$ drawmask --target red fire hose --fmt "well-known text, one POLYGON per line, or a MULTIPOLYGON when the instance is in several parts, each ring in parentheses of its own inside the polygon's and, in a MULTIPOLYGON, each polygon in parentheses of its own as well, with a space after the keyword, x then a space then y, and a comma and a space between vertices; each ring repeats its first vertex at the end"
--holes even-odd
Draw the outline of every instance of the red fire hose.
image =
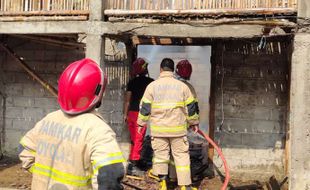
POLYGON ((229 169, 227 163, 221 150, 216 144, 209 136, 204 133, 203 133, 199 128, 198 133, 202 136, 215 148, 223 162, 225 172, 226 176, 225 174, 225 180, 222 187, 221 186, 221 190, 226 190, 227 187, 230 179, 229 169))

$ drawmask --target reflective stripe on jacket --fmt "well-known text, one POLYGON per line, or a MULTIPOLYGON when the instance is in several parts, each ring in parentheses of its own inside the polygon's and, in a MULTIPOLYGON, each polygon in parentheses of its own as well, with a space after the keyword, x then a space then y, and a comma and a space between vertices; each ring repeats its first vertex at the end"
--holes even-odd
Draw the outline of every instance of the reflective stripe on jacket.
POLYGON ((141 126, 145 126, 149 120, 150 121, 151 135, 157 137, 175 137, 182 136, 186 135, 188 126, 191 125, 195 125, 199 123, 199 117, 197 108, 196 104, 196 100, 193 96, 188 86, 184 83, 174 78, 172 72, 163 71, 157 80, 149 84, 147 88, 141 101, 141 106, 138 119, 138 124, 141 126))
POLYGON ((93 189, 97 188, 97 176, 99 168, 116 163, 124 163, 125 161, 116 140, 116 135, 108 125, 99 117, 98 113, 87 113, 76 116, 68 116, 59 110, 49 114, 35 125, 22 139, 20 143, 25 149, 19 155, 22 162, 22 166, 33 173, 32 186, 32 190, 53 189, 66 189, 70 190, 93 189))

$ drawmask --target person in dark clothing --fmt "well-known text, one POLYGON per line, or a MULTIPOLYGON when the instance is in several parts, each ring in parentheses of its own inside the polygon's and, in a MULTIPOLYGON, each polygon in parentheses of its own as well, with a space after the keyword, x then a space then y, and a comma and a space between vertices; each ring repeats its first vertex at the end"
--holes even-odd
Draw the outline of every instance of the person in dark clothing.
POLYGON ((143 141, 146 132, 146 128, 139 134, 138 131, 137 118, 138 118, 140 102, 146 88, 153 80, 153 79, 147 76, 148 74, 147 65, 149 64, 142 58, 138 58, 133 62, 132 69, 132 74, 134 78, 127 83, 127 88, 125 96, 124 107, 124 122, 127 123, 129 129, 131 140, 131 146, 128 165, 127 170, 127 175, 136 176, 142 176, 144 172, 138 166, 141 165, 141 153, 143 141))

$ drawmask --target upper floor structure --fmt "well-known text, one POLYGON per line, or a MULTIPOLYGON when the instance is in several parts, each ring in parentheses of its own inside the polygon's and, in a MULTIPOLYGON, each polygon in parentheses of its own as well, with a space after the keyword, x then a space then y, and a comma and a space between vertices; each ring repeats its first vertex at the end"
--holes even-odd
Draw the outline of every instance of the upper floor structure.
MULTIPOLYGON (((112 18, 121 17, 128 19, 139 18, 176 17, 180 19, 191 18, 199 19, 229 17, 252 17, 279 16, 286 18, 297 14, 297 0, 107 0, 101 2, 100 6, 104 13, 106 22, 112 18)), ((0 0, 0 21, 41 20, 88 20, 91 9, 90 6, 90 0, 0 0)))

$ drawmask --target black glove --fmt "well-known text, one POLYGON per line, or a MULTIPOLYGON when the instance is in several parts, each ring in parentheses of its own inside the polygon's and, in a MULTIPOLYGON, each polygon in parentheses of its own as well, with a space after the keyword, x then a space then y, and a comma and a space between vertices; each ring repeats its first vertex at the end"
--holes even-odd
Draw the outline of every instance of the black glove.
POLYGON ((99 172, 97 178, 98 186, 98 190, 123 190, 123 186, 121 184, 121 180, 123 179, 125 172, 124 167, 122 163, 115 163, 117 164, 113 164, 101 167, 99 170, 99 172))

